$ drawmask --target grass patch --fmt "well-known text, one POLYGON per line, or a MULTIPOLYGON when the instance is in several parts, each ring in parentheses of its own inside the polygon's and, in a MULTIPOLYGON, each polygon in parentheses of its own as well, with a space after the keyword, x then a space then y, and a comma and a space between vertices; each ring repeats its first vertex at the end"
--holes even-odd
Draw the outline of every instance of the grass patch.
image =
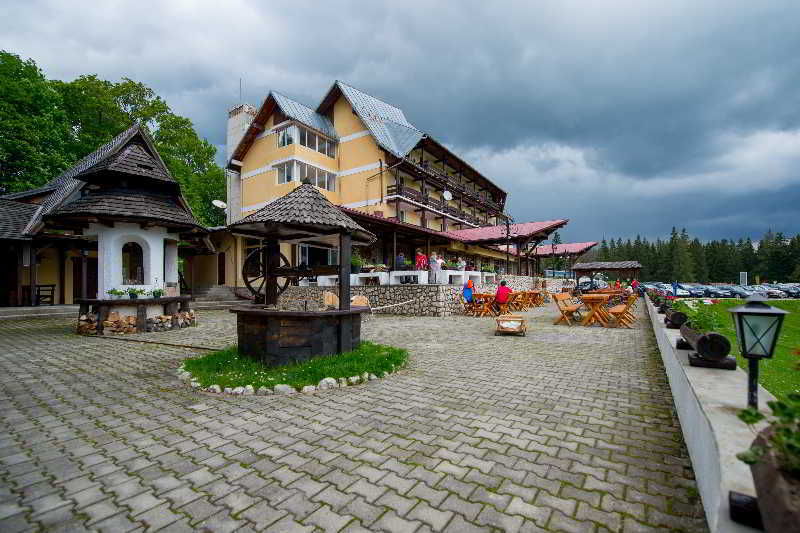
POLYGON ((235 346, 197 358, 187 359, 184 363, 184 368, 204 387, 216 384, 223 388, 251 385, 256 389, 263 386, 271 388, 278 384, 285 384, 298 388, 308 385, 317 385, 324 377, 341 378, 359 376, 365 372, 378 375, 384 372, 390 372, 406 363, 408 355, 407 350, 363 341, 356 350, 336 355, 317 357, 302 363, 270 368, 257 361, 239 353, 235 346))
MULTIPOLYGON (((797 368, 800 359, 791 352, 800 349, 800 300, 779 300, 767 302, 773 306, 787 311, 791 314, 786 315, 773 358, 761 360, 759 371, 759 383, 779 399, 784 401, 789 393, 796 391, 800 392, 800 372, 797 368)), ((727 309, 744 304, 743 300, 733 299, 724 299, 713 305, 703 306, 709 313, 713 313, 716 324, 715 330, 728 338, 732 345, 731 353, 736 356, 738 365, 743 369, 747 370, 747 360, 740 355, 732 318, 727 309)))

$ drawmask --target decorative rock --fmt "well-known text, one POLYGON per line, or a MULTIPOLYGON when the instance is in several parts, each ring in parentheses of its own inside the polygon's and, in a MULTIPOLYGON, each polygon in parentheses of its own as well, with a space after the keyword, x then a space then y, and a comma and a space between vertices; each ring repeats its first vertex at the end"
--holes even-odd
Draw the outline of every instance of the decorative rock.
POLYGON ((369 374, 369 376, 368 376, 370 381, 375 380, 379 379, 378 378, 375 374, 369 374))
POLYGON ((348 385, 347 380, 346 378, 339 378, 338 381, 340 387, 345 387, 348 385))
POLYGON ((366 382, 369 381, 369 373, 365 372, 360 376, 362 382, 366 382))
POLYGON ((323 390, 332 388, 336 388, 338 385, 337 381, 331 377, 327 377, 322 379, 319 383, 317 387, 318 389, 323 390))
POLYGON ((316 391, 316 387, 312 385, 307 385, 302 388, 301 392, 306 393, 312 393, 316 391))
POLYGON ((256 391, 257 395, 264 395, 273 394, 273 393, 272 389, 262 386, 263 387, 259 387, 256 391))
POLYGON ((200 387, 200 383, 197 381, 192 380, 190 384, 192 388, 196 388, 200 387))
POLYGON ((220 386, 216 384, 214 384, 207 388, 206 390, 210 391, 208 392, 220 393, 222 392, 220 386))
POLYGON ((232 393, 233 394, 238 395, 242 395, 244 392, 244 387, 238 386, 240 387, 237 387, 233 388, 232 393))
POLYGON ((353 385, 358 384, 360 380, 359 376, 352 376, 347 379, 348 383, 353 385))
POLYGON ((225 387, 227 388, 224 388, 224 393, 227 394, 231 394, 233 393, 233 389, 229 387, 225 387))
POLYGON ((385 378, 389 376, 389 373, 388 373, 384 371, 383 373, 382 371, 381 378, 385 378))
POLYGON ((254 395, 255 393, 254 387, 251 385, 246 385, 243 389, 243 393, 241 394, 248 395, 254 395))
POLYGON ((284 394, 292 394, 296 393, 296 390, 292 387, 288 385, 284 384, 277 384, 279 385, 275 385, 274 390, 275 393, 284 394))

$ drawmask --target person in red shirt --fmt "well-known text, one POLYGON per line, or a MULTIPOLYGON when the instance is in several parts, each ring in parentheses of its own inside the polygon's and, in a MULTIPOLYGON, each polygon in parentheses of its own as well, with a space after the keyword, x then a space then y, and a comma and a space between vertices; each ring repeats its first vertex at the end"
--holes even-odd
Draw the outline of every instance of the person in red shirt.
POLYGON ((498 287, 495 296, 495 304, 507 304, 508 302, 509 296, 513 291, 506 285, 506 281, 503 279, 498 287))
POLYGON ((427 270, 428 264, 427 257, 423 254, 421 249, 417 249, 415 257, 415 269, 419 271, 423 270, 427 270))

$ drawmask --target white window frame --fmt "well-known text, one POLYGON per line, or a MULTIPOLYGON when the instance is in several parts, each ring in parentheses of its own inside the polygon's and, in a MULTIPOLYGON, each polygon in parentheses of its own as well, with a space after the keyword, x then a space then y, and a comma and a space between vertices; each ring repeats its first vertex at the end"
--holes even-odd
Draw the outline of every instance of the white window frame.
POLYGON ((297 180, 298 174, 295 168, 295 160, 285 162, 275 165, 276 171, 276 181, 278 185, 286 184, 297 180), (284 170, 284 177, 286 174, 286 170, 291 168, 291 179, 286 179, 283 181, 281 181, 281 170, 284 170))

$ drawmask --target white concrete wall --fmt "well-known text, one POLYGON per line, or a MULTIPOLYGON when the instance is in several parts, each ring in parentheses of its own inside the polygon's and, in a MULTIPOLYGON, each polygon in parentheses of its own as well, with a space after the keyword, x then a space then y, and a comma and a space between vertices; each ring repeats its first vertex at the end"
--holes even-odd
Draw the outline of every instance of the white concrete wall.
POLYGON ((123 285, 122 274, 122 247, 128 242, 134 242, 142 246, 143 256, 144 284, 135 286, 147 290, 164 287, 165 281, 177 281, 177 244, 173 252, 169 252, 170 262, 167 273, 175 279, 167 279, 165 275, 164 262, 165 240, 177 243, 178 235, 167 231, 165 227, 149 227, 145 229, 136 224, 126 223, 116 223, 113 227, 97 224, 91 224, 85 235, 97 236, 98 248, 98 298, 108 298, 107 291, 113 288, 124 290, 130 285, 123 285))
MULTIPOLYGON (((688 362, 689 350, 676 350, 675 344, 680 335, 678 330, 667 329, 652 303, 644 297, 667 375, 684 438, 691 460, 710 531, 744 533, 757 531, 731 520, 727 494, 732 490, 752 496, 756 495, 749 467, 736 458, 736 454, 749 448, 754 436, 748 427, 737 418, 737 413, 747 406, 747 373, 738 368, 734 371, 693 367, 688 362)), ((773 395, 759 385, 759 408, 767 413, 766 402, 774 399, 773 395)))

